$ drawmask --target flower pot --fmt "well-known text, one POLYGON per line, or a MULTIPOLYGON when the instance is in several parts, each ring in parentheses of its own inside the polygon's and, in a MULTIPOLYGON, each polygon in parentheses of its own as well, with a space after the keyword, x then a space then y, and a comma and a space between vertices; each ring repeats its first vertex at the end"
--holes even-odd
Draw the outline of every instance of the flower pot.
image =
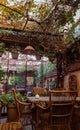
POLYGON ((17 121, 18 118, 16 117, 18 117, 16 105, 14 104, 9 103, 7 106, 7 118, 8 122, 17 121))

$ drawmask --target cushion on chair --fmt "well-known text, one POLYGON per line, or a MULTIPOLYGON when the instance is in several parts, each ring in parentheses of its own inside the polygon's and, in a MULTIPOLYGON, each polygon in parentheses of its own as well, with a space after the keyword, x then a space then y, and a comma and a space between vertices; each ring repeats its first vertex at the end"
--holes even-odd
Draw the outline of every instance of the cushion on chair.
POLYGON ((11 123, 6 123, 0 124, 0 130, 23 130, 23 126, 21 122, 9 122, 11 123))

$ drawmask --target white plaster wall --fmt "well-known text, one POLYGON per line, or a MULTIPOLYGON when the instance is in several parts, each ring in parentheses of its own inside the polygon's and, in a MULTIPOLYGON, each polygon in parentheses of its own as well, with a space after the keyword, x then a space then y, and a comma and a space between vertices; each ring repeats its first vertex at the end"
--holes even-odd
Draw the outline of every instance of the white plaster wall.
POLYGON ((76 72, 71 72, 64 77, 64 87, 65 89, 69 89, 69 76, 72 75, 76 75, 77 79, 77 86, 78 92, 78 96, 80 96, 80 71, 74 71, 76 72))

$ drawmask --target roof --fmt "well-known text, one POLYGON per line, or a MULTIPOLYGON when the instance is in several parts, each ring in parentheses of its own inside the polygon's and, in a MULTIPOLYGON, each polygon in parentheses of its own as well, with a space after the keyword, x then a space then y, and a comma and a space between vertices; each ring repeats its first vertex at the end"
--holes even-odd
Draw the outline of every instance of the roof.
POLYGON ((66 69, 65 73, 66 72, 67 73, 76 71, 80 71, 80 62, 79 61, 75 63, 67 66, 66 69))

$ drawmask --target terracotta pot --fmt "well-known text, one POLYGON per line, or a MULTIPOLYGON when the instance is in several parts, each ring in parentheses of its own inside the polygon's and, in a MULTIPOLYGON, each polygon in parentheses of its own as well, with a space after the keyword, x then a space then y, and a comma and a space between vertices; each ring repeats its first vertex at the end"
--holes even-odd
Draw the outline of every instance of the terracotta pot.
POLYGON ((18 118, 17 109, 15 104, 13 104, 9 103, 7 106, 7 118, 8 122, 16 121, 18 118))

